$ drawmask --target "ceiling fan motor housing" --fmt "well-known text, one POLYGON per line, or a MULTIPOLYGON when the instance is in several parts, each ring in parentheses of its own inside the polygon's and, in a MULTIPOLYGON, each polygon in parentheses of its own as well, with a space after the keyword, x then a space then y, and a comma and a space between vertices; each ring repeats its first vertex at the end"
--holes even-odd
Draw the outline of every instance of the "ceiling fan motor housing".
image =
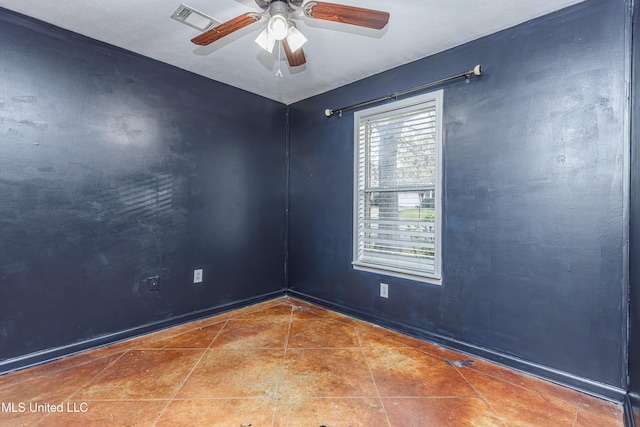
MULTIPOLYGON (((281 2, 287 3, 287 1, 285 0, 255 0, 257 5, 264 10, 269 9, 269 8, 272 3, 281 2)), ((301 6, 304 0, 290 0, 290 4, 291 3, 295 6, 301 6)))
POLYGON ((289 11, 289 7, 286 1, 279 0, 275 0, 270 3, 269 9, 271 16, 275 16, 273 15, 278 14, 284 15, 285 18, 289 17, 288 16, 289 11))

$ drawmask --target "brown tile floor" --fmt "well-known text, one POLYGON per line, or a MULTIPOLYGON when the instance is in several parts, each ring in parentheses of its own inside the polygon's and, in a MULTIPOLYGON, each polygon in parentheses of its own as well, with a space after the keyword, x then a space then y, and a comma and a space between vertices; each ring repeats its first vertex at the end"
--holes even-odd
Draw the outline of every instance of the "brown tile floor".
POLYGON ((285 426, 289 427, 382 426, 623 426, 622 411, 619 406, 478 360, 466 367, 450 366, 446 361, 472 359, 467 356, 289 298, 282 298, 191 323, 0 377, 0 426, 79 426, 105 425, 150 426, 285 426))

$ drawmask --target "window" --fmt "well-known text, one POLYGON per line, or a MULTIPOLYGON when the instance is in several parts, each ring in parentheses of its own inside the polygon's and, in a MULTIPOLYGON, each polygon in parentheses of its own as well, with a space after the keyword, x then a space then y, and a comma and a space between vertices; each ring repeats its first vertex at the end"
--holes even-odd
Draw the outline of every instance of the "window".
POLYGON ((441 191, 442 157, 442 90, 361 111, 355 113, 354 226, 354 255, 353 266, 357 269, 439 284, 441 279, 441 191))

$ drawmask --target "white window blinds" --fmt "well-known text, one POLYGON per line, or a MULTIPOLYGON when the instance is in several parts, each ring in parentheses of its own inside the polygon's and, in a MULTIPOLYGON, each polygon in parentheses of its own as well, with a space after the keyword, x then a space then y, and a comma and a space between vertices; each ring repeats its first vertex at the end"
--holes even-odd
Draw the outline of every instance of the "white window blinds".
POLYGON ((364 111, 356 115, 356 180, 354 266, 376 267, 386 271, 429 277, 438 279, 440 274, 440 205, 440 132, 438 103, 432 94, 425 100, 424 96, 410 99, 411 105, 405 107, 392 104, 364 111))

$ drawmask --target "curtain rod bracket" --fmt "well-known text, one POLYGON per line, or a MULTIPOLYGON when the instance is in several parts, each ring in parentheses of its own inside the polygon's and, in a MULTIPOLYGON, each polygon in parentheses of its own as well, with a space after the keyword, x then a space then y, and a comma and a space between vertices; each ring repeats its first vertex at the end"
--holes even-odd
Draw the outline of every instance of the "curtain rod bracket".
POLYGON ((353 109, 366 105, 383 101, 389 99, 397 100, 399 96, 403 95, 446 82, 462 77, 464 77, 467 84, 470 82, 470 75, 481 76, 484 68, 479 64, 471 70, 447 77, 401 91, 393 93, 373 99, 354 104, 337 109, 325 109, 324 113, 327 118, 337 113, 338 113, 341 118, 344 110, 353 109))

